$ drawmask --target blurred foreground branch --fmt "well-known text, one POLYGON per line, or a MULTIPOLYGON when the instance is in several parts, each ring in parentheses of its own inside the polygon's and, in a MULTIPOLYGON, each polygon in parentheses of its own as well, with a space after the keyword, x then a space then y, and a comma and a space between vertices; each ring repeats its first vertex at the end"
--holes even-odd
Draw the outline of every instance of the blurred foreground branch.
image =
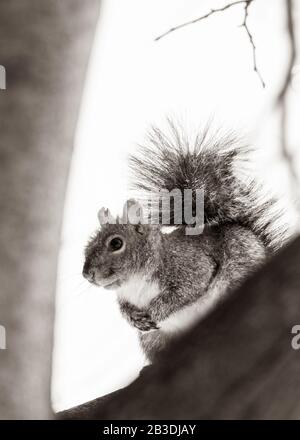
POLYGON ((285 3, 286 7, 287 21, 287 28, 290 47, 290 55, 286 73, 283 83, 282 87, 279 92, 277 99, 280 105, 285 98, 292 79, 292 72, 296 59, 296 45, 295 32, 293 16, 293 0, 286 0, 285 3))
POLYGON ((291 85, 293 70, 296 60, 297 53, 295 33, 295 28, 293 16, 293 0, 285 0, 287 23, 287 32, 290 49, 289 59, 285 76, 282 87, 280 89, 276 99, 276 104, 279 108, 281 121, 281 137, 282 153, 283 157, 286 162, 290 172, 292 189, 296 196, 299 196, 298 183, 298 177, 296 165, 293 156, 290 151, 289 146, 288 130, 289 112, 288 98, 290 86, 291 85))
POLYGON ((300 415, 300 352, 293 342, 292 328, 300 323, 299 311, 300 307, 300 266, 300 237, 274 257, 271 261, 221 304, 205 319, 171 346, 161 357, 157 363, 146 369, 136 381, 127 387, 109 395, 64 412, 58 416, 63 419, 154 419, 298 419, 300 415))

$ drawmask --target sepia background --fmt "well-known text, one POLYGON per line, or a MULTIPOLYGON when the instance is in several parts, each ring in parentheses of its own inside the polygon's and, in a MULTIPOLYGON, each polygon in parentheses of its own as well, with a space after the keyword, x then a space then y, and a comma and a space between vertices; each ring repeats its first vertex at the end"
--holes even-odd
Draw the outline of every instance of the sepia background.
MULTIPOLYGON (((126 385, 137 376, 145 361, 139 349, 135 332, 120 317, 114 294, 90 287, 81 277, 84 244, 97 225, 97 211, 105 204, 115 213, 120 211, 129 191, 127 156, 143 140, 150 123, 164 126, 167 115, 181 122, 192 135, 209 120, 217 127, 232 128, 246 136, 257 148, 252 169, 274 191, 280 193, 290 222, 297 228, 299 207, 299 120, 300 70, 298 53, 300 12, 297 0, 246 0, 233 3, 225 0, 101 0, 21 0, 0 2, 0 234, 0 338, 5 332, 6 344, 0 341, 0 419, 53 419, 55 412, 103 395, 126 385), (209 14, 207 18, 180 28, 156 40, 169 29, 209 14), (211 12, 211 8, 226 7, 223 11, 211 12)), ((242 287, 243 291, 197 325, 192 337, 185 335, 177 349, 167 354, 163 362, 153 366, 129 387, 107 399, 76 417, 120 418, 230 418, 299 417, 299 353, 290 346, 290 329, 299 322, 299 239, 285 249, 242 287)))
MULTIPOLYGON (((166 116, 174 117, 184 125, 189 133, 194 133, 210 119, 215 127, 232 128, 245 135, 257 149, 252 172, 264 179, 273 191, 279 193, 287 207, 289 220, 294 223, 298 215, 299 130, 300 98, 300 65, 295 62, 291 84, 284 102, 278 103, 278 96, 283 86, 291 55, 284 0, 255 0, 249 7, 248 25, 256 46, 256 62, 262 80, 253 68, 252 47, 245 29, 241 25, 244 19, 244 4, 239 5, 173 32, 156 42, 157 37, 172 27, 201 16, 228 3, 223 1, 173 0, 156 1, 138 0, 103 0, 89 64, 77 128, 66 199, 58 269, 54 360, 52 391, 54 410, 61 410, 100 396, 126 385, 135 378, 145 361, 139 348, 135 331, 121 318, 114 293, 90 286, 81 276, 84 246, 90 234, 98 227, 97 212, 102 206, 109 206, 114 213, 119 212, 129 194, 130 177, 127 171, 127 156, 143 138, 150 124, 155 123, 164 126, 166 116), (282 107, 286 113, 283 127, 282 107)), ((294 14, 296 38, 299 39, 300 5, 295 4, 294 14)))

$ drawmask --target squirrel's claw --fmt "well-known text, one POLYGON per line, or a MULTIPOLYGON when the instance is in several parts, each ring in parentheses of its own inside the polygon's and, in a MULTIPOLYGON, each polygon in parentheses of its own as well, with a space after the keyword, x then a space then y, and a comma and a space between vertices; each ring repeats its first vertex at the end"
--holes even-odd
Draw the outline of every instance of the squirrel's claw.
POLYGON ((123 302, 125 303, 121 303, 121 311, 130 323, 134 327, 141 331, 145 331, 155 330, 159 329, 158 325, 152 319, 149 313, 145 310, 140 309, 127 302, 123 302))
POLYGON ((133 325, 133 326, 142 331, 147 331, 157 329, 159 328, 156 323, 152 320, 150 316, 147 312, 139 310, 136 310, 135 312, 131 314, 130 319, 133 325))

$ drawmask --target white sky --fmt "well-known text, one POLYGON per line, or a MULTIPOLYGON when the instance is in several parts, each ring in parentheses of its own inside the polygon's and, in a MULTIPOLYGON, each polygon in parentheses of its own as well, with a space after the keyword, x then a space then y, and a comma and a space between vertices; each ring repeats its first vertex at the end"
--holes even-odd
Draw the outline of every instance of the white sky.
MULTIPOLYGON (((244 30, 239 27, 243 19, 243 6, 236 6, 223 13, 173 33, 154 43, 154 38, 172 26, 202 15, 212 8, 224 5, 227 1, 171 0, 103 0, 99 24, 91 57, 78 126, 65 210, 57 286, 57 315, 56 322, 53 381, 53 403, 55 410, 61 410, 108 393, 125 385, 137 375, 145 360, 139 348, 135 332, 120 316, 114 293, 90 286, 81 277, 84 245, 88 236, 97 228, 97 212, 101 206, 109 206, 114 213, 120 211, 128 195, 127 156, 143 138, 145 131, 151 122, 162 123, 166 115, 173 115, 191 128, 200 126, 213 116, 216 124, 248 132, 250 138, 259 148, 259 168, 276 188, 287 191, 287 174, 279 152, 280 137, 272 116, 272 100, 281 82, 288 54, 286 46, 282 0, 256 0, 249 10, 249 26, 253 33, 257 47, 257 63, 267 86, 264 91, 252 66, 252 50, 244 30)), ((291 99, 295 113, 299 115, 300 81, 296 75, 291 99)), ((298 119, 294 118, 291 134, 291 147, 295 149, 299 140, 297 127, 298 119)), ((299 66, 294 71, 300 73, 299 66)))

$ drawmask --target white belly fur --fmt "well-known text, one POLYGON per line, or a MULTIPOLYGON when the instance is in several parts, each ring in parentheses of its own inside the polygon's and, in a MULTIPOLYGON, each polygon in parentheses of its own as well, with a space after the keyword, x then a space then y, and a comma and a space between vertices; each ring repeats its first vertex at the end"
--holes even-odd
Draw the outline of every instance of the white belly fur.
MULTIPOLYGON (((193 303, 184 307, 171 315, 166 319, 158 323, 161 330, 166 333, 178 333, 186 330, 193 326, 198 321, 202 318, 213 308, 219 297, 213 289, 210 294, 200 298, 193 303)), ((152 299, 156 297, 160 292, 158 283, 148 281, 143 275, 135 275, 130 278, 130 280, 121 286, 117 291, 118 298, 125 300, 139 308, 143 308, 148 306, 152 299)))
POLYGON ((120 287, 117 291, 118 298, 125 300, 134 305, 140 308, 146 307, 151 301, 155 297, 159 294, 159 286, 157 282, 151 282, 146 279, 144 275, 133 275, 129 280, 120 287))

